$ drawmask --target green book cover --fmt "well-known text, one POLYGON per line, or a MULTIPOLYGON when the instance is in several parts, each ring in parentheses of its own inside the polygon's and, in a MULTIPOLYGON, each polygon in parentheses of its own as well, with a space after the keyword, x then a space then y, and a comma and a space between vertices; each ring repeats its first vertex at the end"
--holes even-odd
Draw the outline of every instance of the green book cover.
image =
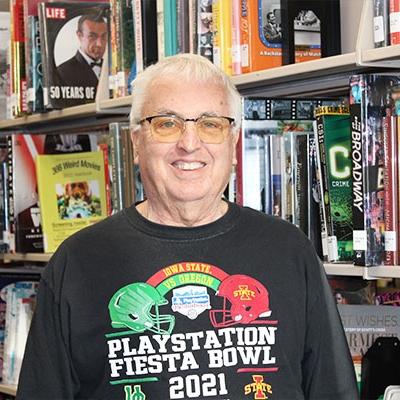
POLYGON ((353 258, 352 217, 352 186, 351 163, 351 136, 349 108, 340 106, 327 106, 317 108, 316 112, 318 141, 323 143, 325 150, 325 164, 322 168, 322 173, 326 175, 326 180, 328 184, 328 193, 329 199, 323 199, 329 205, 330 223, 331 227, 328 227, 328 251, 329 261, 351 262, 353 258))

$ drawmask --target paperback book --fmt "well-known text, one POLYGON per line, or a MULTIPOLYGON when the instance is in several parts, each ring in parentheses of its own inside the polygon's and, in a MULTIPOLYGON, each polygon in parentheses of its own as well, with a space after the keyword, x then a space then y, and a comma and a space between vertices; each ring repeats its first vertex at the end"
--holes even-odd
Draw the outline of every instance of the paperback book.
POLYGON ((39 195, 41 200, 40 205, 43 231, 44 249, 46 253, 53 252, 57 249, 61 242, 74 233, 107 217, 107 198, 105 182, 105 168, 103 151, 93 151, 72 154, 42 155, 36 156, 36 170, 39 195))
POLYGON ((109 14, 109 3, 79 2, 50 2, 48 3, 39 3, 40 34, 42 49, 43 86, 43 96, 45 108, 58 109, 95 102, 100 73, 103 67, 103 58, 108 44, 109 14), (89 45, 92 35, 96 37, 96 45, 89 45))

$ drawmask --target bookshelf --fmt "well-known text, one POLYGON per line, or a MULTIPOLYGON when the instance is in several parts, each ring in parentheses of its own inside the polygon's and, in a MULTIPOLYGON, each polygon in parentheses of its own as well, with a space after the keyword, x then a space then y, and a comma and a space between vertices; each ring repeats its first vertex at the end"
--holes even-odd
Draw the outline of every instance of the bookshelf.
MULTIPOLYGON (((273 97, 297 97, 340 96, 348 94, 348 77, 352 74, 364 72, 400 70, 400 45, 391 46, 374 49, 372 37, 372 22, 373 4, 372 0, 342 0, 344 10, 342 18, 342 46, 344 54, 298 64, 294 64, 232 77, 232 81, 243 95, 253 95, 273 97), (358 20, 359 26, 356 32, 358 20)), ((29 133, 53 131, 56 124, 58 132, 64 129, 72 130, 79 128, 104 126, 113 121, 123 121, 128 119, 131 100, 130 96, 114 99, 108 99, 107 81, 108 77, 104 73, 101 77, 96 103, 9 120, 0 120, 0 137, 12 133, 29 133)), ((325 267, 327 274, 334 275, 361 276, 365 279, 400 278, 400 266, 357 267, 351 264, 327 263, 325 267)), ((47 262, 51 255, 47 254, 1 254, 0 258, 6 261, 47 262)), ((0 393, 15 395, 17 387, 0 384, 0 393)))

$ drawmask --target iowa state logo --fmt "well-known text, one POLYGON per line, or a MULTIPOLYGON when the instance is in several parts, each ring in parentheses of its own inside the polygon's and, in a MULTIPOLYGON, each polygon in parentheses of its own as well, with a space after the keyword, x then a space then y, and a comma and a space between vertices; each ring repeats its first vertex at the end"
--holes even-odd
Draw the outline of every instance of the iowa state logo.
POLYGON ((268 394, 272 394, 272 389, 271 385, 264 382, 264 377, 261 375, 253 375, 252 377, 254 382, 249 384, 244 387, 244 391, 245 395, 250 395, 248 394, 254 393, 254 399, 268 399, 267 393, 268 394))
POLYGON ((206 310, 211 309, 210 302, 210 298, 207 292, 207 288, 193 285, 189 285, 187 286, 181 287, 173 290, 172 303, 172 310, 181 314, 187 317, 192 320, 196 318, 200 314, 206 310))

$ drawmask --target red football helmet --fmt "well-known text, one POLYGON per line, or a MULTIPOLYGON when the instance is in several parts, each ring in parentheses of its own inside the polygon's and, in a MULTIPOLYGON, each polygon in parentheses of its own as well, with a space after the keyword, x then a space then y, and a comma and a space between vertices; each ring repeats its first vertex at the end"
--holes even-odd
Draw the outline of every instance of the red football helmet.
POLYGON ((239 324, 248 324, 267 323, 257 318, 270 316, 271 312, 269 308, 269 295, 267 289, 258 281, 246 275, 231 275, 223 280, 220 284, 218 289, 215 295, 223 297, 223 309, 219 310, 210 310, 210 319, 213 326, 219 328, 239 324))

